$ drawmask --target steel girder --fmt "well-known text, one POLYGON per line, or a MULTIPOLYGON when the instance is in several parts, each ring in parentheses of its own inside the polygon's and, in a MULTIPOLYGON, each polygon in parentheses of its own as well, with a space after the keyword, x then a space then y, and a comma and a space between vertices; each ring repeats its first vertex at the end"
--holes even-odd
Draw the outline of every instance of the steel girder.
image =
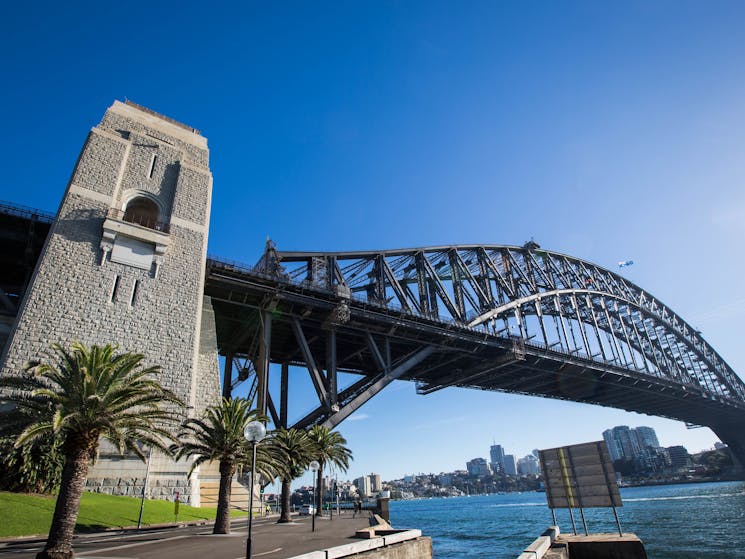
POLYGON ((532 242, 524 247, 486 245, 449 246, 373 252, 328 253, 267 251, 262 261, 267 270, 293 283, 332 291, 347 290, 353 300, 480 331, 489 336, 505 338, 517 337, 556 352, 579 356, 646 375, 652 375, 701 391, 710 398, 745 402, 745 384, 698 332, 667 306, 649 293, 612 271, 574 257, 541 249, 532 242))
POLYGON ((360 253, 278 253, 271 244, 256 267, 208 259, 204 294, 210 296, 215 312, 219 352, 226 356, 225 385, 228 389, 246 378, 261 410, 272 416, 275 425, 305 427, 316 424, 335 426, 396 379, 414 382, 419 393, 426 394, 451 386, 533 395, 619 408, 711 427, 745 464, 745 389, 738 376, 694 329, 653 296, 609 270, 565 255, 541 250, 537 247, 466 246, 360 253), (300 417, 288 411, 288 389, 302 371, 307 369, 309 391, 317 396, 318 405, 300 417), (269 391, 269 363, 281 364, 280 396, 269 391), (351 384, 341 389, 336 380, 339 372, 357 375, 351 384))

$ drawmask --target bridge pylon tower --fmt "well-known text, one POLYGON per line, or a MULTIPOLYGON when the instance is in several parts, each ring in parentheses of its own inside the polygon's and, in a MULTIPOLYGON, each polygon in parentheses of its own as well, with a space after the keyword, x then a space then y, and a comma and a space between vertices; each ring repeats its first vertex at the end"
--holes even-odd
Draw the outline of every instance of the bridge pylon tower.
MULTIPOLYGON (((210 302, 203 292, 212 182, 207 141, 197 130, 130 102, 116 102, 107 110, 101 122, 91 130, 80 155, 27 290, 1 361, 1 375, 18 374, 28 360, 42 358, 52 342, 67 344, 75 339, 87 344, 117 343, 121 350, 145 354, 147 364, 162 366, 161 382, 186 402, 190 414, 197 414, 208 405, 219 400, 219 368, 214 340, 215 324, 210 302)), ((120 460, 112 448, 102 445, 100 461, 91 469, 87 484, 105 492, 139 494, 145 467, 137 459, 120 460)), ((154 455, 151 467, 152 486, 170 494, 176 490, 193 503, 199 502, 199 479, 187 480, 189 464, 154 455)))

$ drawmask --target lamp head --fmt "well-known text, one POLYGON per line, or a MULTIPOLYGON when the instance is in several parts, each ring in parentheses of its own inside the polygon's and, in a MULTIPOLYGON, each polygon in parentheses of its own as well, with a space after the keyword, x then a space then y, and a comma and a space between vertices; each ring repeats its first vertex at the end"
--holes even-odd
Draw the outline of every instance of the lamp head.
POLYGON ((244 436, 247 441, 257 443, 264 439, 266 435, 266 429, 263 423, 259 421, 251 421, 245 426, 244 431, 244 436))

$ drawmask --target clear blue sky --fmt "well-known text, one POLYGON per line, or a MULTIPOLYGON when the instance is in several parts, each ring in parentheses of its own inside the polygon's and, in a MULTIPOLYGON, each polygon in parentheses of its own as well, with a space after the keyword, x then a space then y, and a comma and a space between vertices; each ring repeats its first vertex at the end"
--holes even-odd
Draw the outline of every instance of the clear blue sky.
MULTIPOLYGON (((664 301, 700 330, 738 372, 745 370, 745 345, 742 341, 745 209, 745 2, 638 2, 156 2, 12 2, 4 6, 0 28, 1 110, 3 130, 1 199, 55 211, 87 132, 114 100, 127 98, 201 129, 209 140, 214 181, 210 253, 250 263, 257 261, 268 235, 284 250, 375 249, 461 243, 520 244, 532 237, 541 245, 613 268, 618 260, 635 260, 623 274, 664 301)), ((619 424, 653 426, 665 445, 684 444, 692 451, 711 446, 716 437, 706 429, 687 431, 683 424, 605 409, 527 397, 451 389, 418 398, 411 384, 391 386, 340 427, 357 456, 349 476, 376 471, 387 480, 407 473, 462 469, 467 459, 486 455, 493 439, 521 457, 532 449, 598 439, 603 429, 619 424)))

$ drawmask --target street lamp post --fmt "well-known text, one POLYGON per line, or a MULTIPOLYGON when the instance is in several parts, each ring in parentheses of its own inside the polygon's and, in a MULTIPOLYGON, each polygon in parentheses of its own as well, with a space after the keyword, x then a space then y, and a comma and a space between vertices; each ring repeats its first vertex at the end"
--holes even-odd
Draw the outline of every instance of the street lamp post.
POLYGON ((315 497, 316 473, 319 470, 320 466, 319 462, 314 460, 309 465, 309 469, 313 472, 312 477, 313 479, 311 487, 312 487, 312 502, 313 506, 312 519, 312 531, 315 532, 315 519, 316 513, 315 509, 316 501, 315 497))
POLYGON ((336 481, 333 482, 333 487, 331 495, 331 497, 328 502, 329 511, 330 515, 329 514, 330 520, 333 520, 333 502, 334 496, 336 492, 336 481))
POLYGON ((337 516, 340 516, 340 502, 339 504, 340 493, 338 483, 338 473, 335 477, 335 494, 336 502, 337 516))
POLYGON ((256 449, 256 445, 266 436, 266 429, 263 423, 256 421, 251 421, 244 427, 244 436, 247 441, 251 443, 252 447, 251 480, 251 485, 249 491, 248 529, 246 549, 246 558, 251 559, 252 553, 252 515, 253 495, 255 475, 256 449))

